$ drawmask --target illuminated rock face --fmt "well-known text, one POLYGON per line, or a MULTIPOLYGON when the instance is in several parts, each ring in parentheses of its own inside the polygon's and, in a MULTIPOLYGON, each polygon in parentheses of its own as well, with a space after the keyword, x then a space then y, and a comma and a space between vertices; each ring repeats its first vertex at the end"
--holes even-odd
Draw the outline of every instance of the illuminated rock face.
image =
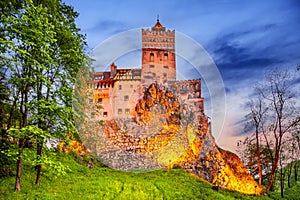
POLYGON ((128 154, 123 156, 125 161, 121 164, 113 166, 121 169, 131 169, 133 164, 141 168, 147 165, 150 167, 170 167, 178 165, 215 185, 228 189, 237 191, 248 194, 258 194, 262 192, 262 188, 254 181, 237 155, 219 148, 215 143, 214 139, 210 134, 208 121, 206 117, 203 113, 192 112, 193 110, 186 110, 186 105, 189 106, 185 99, 174 93, 178 88, 173 85, 172 90, 168 88, 162 88, 156 83, 152 83, 144 92, 143 98, 139 100, 135 107, 136 111, 136 115, 134 119, 131 118, 121 122, 117 120, 106 121, 104 128, 106 137, 116 146, 128 154))
POLYGON ((178 160, 173 163, 181 166, 189 171, 206 180, 216 185, 230 190, 235 190, 247 194, 258 194, 262 193, 262 187, 255 182, 253 178, 249 173, 244 165, 238 156, 231 152, 220 149, 215 143, 213 138, 208 134, 201 134, 197 137, 196 137, 188 149, 178 160))

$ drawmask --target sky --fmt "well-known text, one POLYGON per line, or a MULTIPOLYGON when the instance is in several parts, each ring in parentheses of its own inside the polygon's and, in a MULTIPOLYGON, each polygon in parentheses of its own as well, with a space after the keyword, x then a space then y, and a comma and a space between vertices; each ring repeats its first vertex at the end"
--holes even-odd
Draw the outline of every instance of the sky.
MULTIPOLYGON (((129 31, 132 37, 142 28, 152 27, 156 22, 157 14, 162 25, 169 29, 174 30, 182 37, 199 45, 198 49, 202 49, 214 63, 217 70, 211 70, 210 75, 214 74, 217 80, 220 73, 226 95, 224 100, 218 105, 223 107, 225 119, 224 123, 216 116, 212 127, 222 127, 221 135, 215 136, 217 144, 223 148, 234 151, 236 150, 237 141, 245 137, 243 120, 248 111, 245 105, 252 93, 254 84, 263 78, 265 73, 272 68, 287 69, 295 69, 300 63, 300 0, 254 0, 250 1, 234 0, 219 0, 213 1, 205 0, 175 0, 171 1, 163 0, 153 0, 149 1, 139 0, 120 1, 114 0, 108 1, 86 0, 64 0, 66 4, 73 6, 79 14, 76 23, 86 37, 88 45, 87 51, 94 55, 96 50, 113 40, 116 41, 117 36, 123 36, 129 31)), ((118 66, 138 67, 140 60, 140 52, 128 52, 128 57, 124 59, 115 57, 109 59, 116 59, 118 66), (128 59, 133 57, 137 59, 128 59)), ((207 78, 204 85, 203 96, 206 100, 206 108, 211 109, 215 105, 210 102, 214 95, 209 90, 215 82, 207 78)), ((116 55, 110 52, 124 47, 132 49, 135 43, 140 43, 140 37, 135 40, 128 39, 120 46, 111 46, 109 50, 100 55, 116 55)), ((177 66, 184 66, 183 69, 192 69, 190 60, 182 59, 179 56, 177 66)), ((194 74, 193 70, 185 70, 182 76, 188 76, 194 74)), ((184 42, 178 43, 176 49, 184 48, 184 42)), ((214 117, 213 111, 208 111, 207 116, 214 117)))

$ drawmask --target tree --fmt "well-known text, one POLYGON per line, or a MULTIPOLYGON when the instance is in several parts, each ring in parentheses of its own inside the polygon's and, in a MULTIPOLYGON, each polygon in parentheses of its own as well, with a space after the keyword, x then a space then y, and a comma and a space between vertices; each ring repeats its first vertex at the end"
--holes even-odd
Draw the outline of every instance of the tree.
POLYGON ((17 164, 17 168, 15 190, 20 192, 20 180, 22 164, 22 153, 28 139, 35 135, 37 147, 36 149, 37 155, 37 171, 36 184, 40 184, 40 177, 42 166, 42 151, 44 144, 43 132, 53 136, 60 137, 67 133, 74 131, 74 125, 72 117, 72 101, 73 87, 76 77, 76 75, 82 64, 84 59, 84 38, 80 33, 74 22, 78 15, 71 7, 66 5, 59 0, 51 1, 41 1, 23 0, 25 1, 18 1, 22 6, 15 9, 8 9, 13 11, 13 13, 1 16, 1 27, 3 39, 0 40, 1 56, 1 71, 6 71, 5 78, 5 83, 10 92, 10 97, 7 101, 10 106, 10 110, 7 124, 8 132, 15 132, 15 140, 18 144, 17 164), (28 127, 36 126, 39 129, 29 129, 28 127))
MULTIPOLYGON (((258 168, 257 149, 256 138, 255 134, 254 134, 247 137, 242 141, 241 140, 238 144, 239 151, 238 152, 239 154, 242 158, 242 160, 252 177, 257 178, 258 176, 258 180, 259 182, 260 174, 258 168)), ((268 146, 260 142, 260 147, 259 145, 260 153, 260 163, 262 171, 262 185, 268 178, 268 174, 271 170, 272 157, 270 155, 270 150, 268 146)), ((258 140, 262 140, 261 138, 258 140)))
MULTIPOLYGON (((54 36, 55 42, 51 44, 52 52, 52 57, 55 62, 46 69, 41 71, 48 81, 46 85, 41 78, 37 90, 38 101, 43 101, 37 104, 42 106, 44 101, 48 103, 46 110, 45 107, 37 109, 37 113, 41 113, 39 109, 44 109, 41 116, 37 121, 38 126, 45 127, 42 129, 50 129, 54 132, 56 132, 55 135, 67 132, 69 133, 74 132, 74 127, 72 115, 72 105, 73 87, 75 83, 75 79, 80 68, 82 67, 84 58, 83 51, 85 45, 84 38, 79 32, 79 30, 75 24, 75 18, 79 15, 71 7, 66 5, 59 0, 52 1, 44 0, 42 1, 34 1, 36 6, 41 6, 46 9, 49 21, 54 26, 55 34, 54 36), (66 129, 59 130, 57 126, 58 124, 62 125, 63 124, 66 129), (40 119, 46 119, 48 116, 48 121, 43 121, 40 119), (50 112, 53 116, 49 117, 50 112), (63 110, 61 106, 64 106, 63 110)), ((41 157, 43 142, 37 144, 37 151, 38 157, 41 157)), ((40 178, 41 164, 36 167, 38 168, 36 183, 39 184, 40 178)))
POLYGON ((296 109, 294 107, 294 100, 293 102, 294 95, 291 82, 292 78, 290 73, 286 71, 273 70, 267 74, 265 81, 259 83, 255 89, 260 96, 264 99, 269 108, 269 112, 267 125, 270 135, 267 137, 265 137, 265 141, 268 145, 270 140, 274 140, 274 145, 272 149, 274 149, 274 157, 272 163, 272 169, 271 169, 269 182, 267 186, 267 190, 270 190, 273 184, 275 178, 275 174, 277 169, 280 156, 281 149, 286 135, 291 133, 293 129, 300 121, 297 117, 296 109))
POLYGON ((295 130, 296 131, 293 131, 291 135, 286 138, 284 146, 286 147, 283 150, 282 148, 282 153, 284 154, 287 165, 285 166, 287 175, 288 186, 290 189, 291 185, 291 178, 293 170, 294 167, 294 174, 295 182, 297 182, 298 164, 300 155, 299 140, 298 136, 299 132, 295 130))
POLYGON ((258 182, 261 186, 262 182, 262 175, 263 177, 261 162, 261 154, 260 133, 264 133, 265 131, 264 122, 267 109, 266 109, 261 97, 259 95, 258 98, 256 100, 252 100, 249 105, 251 111, 249 115, 250 120, 252 123, 250 124, 254 127, 255 131, 255 143, 256 141, 255 148, 255 152, 257 160, 257 169, 259 177, 258 182))

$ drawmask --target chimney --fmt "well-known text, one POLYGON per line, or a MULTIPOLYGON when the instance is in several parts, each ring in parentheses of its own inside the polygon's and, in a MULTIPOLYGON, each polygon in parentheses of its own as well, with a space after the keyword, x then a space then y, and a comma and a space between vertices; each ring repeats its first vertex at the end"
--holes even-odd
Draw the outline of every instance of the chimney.
POLYGON ((116 75, 117 67, 114 63, 113 61, 110 67, 111 73, 110 77, 112 78, 116 75))

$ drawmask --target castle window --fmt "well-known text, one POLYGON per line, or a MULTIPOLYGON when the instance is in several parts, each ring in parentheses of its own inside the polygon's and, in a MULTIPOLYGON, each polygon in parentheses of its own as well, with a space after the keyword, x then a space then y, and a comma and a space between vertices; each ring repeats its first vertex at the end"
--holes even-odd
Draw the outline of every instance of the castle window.
POLYGON ((122 109, 120 108, 119 107, 118 112, 119 115, 122 114, 122 109))
POLYGON ((133 85, 130 85, 130 88, 133 88, 133 85))
POLYGON ((166 69, 170 68, 168 66, 164 66, 165 70, 166 69))
POLYGON ((104 76, 102 75, 98 75, 100 76, 95 76, 95 78, 93 79, 98 80, 103 80, 104 76))
POLYGON ((125 114, 127 114, 127 116, 130 112, 130 109, 126 108, 125 110, 125 114))
POLYGON ((101 104, 103 99, 101 98, 99 98, 98 101, 99 104, 101 104))
POLYGON ((124 96, 124 101, 128 101, 129 100, 129 96, 127 95, 124 96))
POLYGON ((119 90, 122 90, 122 85, 117 86, 119 87, 119 90))
POLYGON ((154 53, 150 53, 150 62, 153 62, 154 60, 154 53))
POLYGON ((149 65, 150 68, 154 68, 156 66, 152 65, 149 65))
POLYGON ((168 60, 168 53, 164 53, 164 59, 165 61, 168 60))
POLYGON ((163 77, 167 77, 167 73, 163 73, 163 77))
POLYGON ((103 117, 107 117, 108 115, 108 113, 107 112, 103 112, 103 117))
POLYGON ((92 104, 93 103, 93 99, 89 99, 89 103, 92 104))

